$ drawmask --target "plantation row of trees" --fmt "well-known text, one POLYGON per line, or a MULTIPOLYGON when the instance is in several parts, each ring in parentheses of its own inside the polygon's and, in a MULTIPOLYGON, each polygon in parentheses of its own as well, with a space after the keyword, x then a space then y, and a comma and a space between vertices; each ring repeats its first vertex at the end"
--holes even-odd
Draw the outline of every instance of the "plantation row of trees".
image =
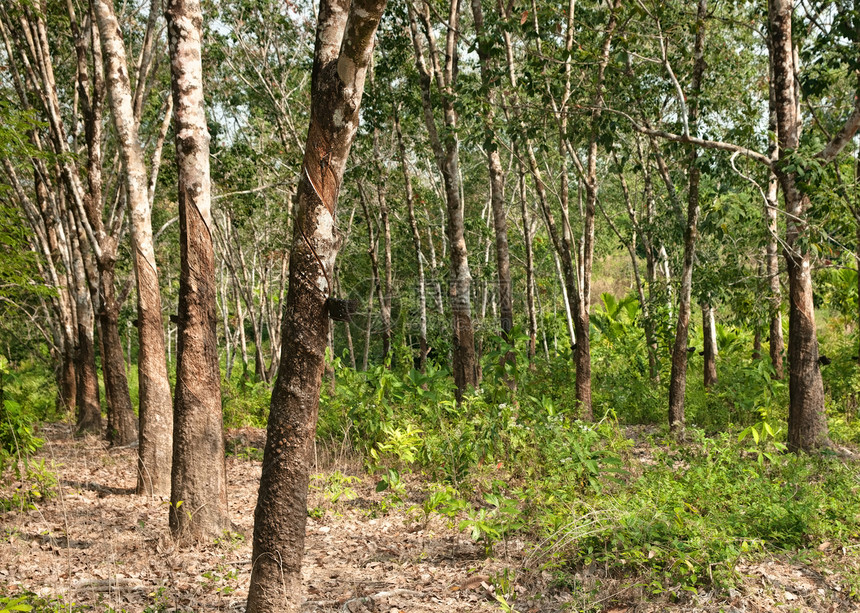
POLYGON ((449 366, 459 401, 481 384, 481 355, 499 351, 499 373, 513 388, 517 344, 524 336, 527 359, 537 368, 554 353, 570 360, 577 416, 588 421, 612 408, 593 403, 593 334, 597 287, 634 294, 642 336, 643 358, 651 385, 668 389, 668 424, 682 432, 694 318, 701 316, 704 387, 717 384, 717 320, 755 330, 751 352, 760 358, 765 335, 772 378, 789 380, 788 446, 806 452, 829 445, 815 310, 823 301, 859 319, 857 262, 860 257, 860 51, 860 7, 853 1, 653 2, 508 3, 409 1, 387 7, 383 1, 322 0, 320 6, 264 0, 133 2, 41 1, 0 5, 4 73, 0 76, 3 342, 10 360, 46 359, 55 367, 60 407, 75 414, 78 432, 103 432, 99 367, 107 406, 107 439, 116 446, 140 440, 138 494, 171 495, 171 527, 176 534, 205 539, 227 528, 221 382, 252 379, 273 389, 256 522, 250 611, 272 610, 299 582, 309 468, 327 347, 357 369, 376 363, 424 370, 428 355, 449 366), (815 293, 820 274, 827 274, 829 294, 815 293), (787 354, 782 315, 788 313, 787 354))

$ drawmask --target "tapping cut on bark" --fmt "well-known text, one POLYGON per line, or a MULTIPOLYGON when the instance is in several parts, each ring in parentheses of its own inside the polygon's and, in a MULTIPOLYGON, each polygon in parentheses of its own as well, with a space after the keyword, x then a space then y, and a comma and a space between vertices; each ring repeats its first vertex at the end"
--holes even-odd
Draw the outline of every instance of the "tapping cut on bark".
POLYGON ((367 70, 370 63, 376 29, 385 6, 385 0, 322 0, 319 10, 311 89, 311 116, 299 186, 293 234, 289 284, 282 330, 282 350, 271 405, 259 492, 255 514, 251 583, 247 603, 248 613, 299 613, 301 602, 301 566, 304 548, 308 485, 319 404, 319 396, 330 323, 327 306, 336 256, 342 240, 334 225, 338 191, 358 123, 358 114, 367 70))
POLYGON ((168 0, 165 4, 171 71, 171 87, 174 100, 174 124, 176 156, 178 172, 178 200, 180 231, 180 275, 177 341, 177 363, 173 427, 173 457, 169 517, 171 533, 176 537, 200 541, 214 538, 231 527, 228 517, 219 365, 216 337, 216 292, 211 210, 209 159, 209 136, 204 109, 201 51, 202 23, 201 6, 198 0, 168 0))

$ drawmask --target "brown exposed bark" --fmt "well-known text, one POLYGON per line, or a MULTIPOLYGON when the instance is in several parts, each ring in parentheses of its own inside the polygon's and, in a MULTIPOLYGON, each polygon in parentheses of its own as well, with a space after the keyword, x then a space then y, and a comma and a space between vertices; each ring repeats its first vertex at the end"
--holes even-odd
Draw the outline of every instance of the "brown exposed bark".
MULTIPOLYGON (((679 292, 678 314, 675 337, 672 354, 672 364, 669 389, 669 425, 672 430, 682 430, 685 422, 684 410, 687 366, 688 362, 688 341, 691 307, 692 276, 698 232, 697 227, 700 210, 699 199, 699 185, 701 173, 697 163, 698 153, 696 149, 692 149, 689 156, 687 214, 684 235, 684 255, 679 292)), ((707 12, 707 0, 699 0, 697 13, 696 34, 694 50, 694 62, 687 121, 690 129, 694 132, 698 119, 698 98, 705 66, 704 55, 705 20, 707 12)))
POLYGON ((332 290, 331 281, 340 239, 333 226, 337 199, 349 151, 358 126, 360 102, 372 53, 375 32, 385 6, 385 0, 321 0, 319 11, 311 90, 311 115, 299 187, 290 264, 290 279, 282 331, 282 352, 271 405, 255 519, 251 582, 247 606, 248 613, 298 613, 301 602, 301 565, 304 548, 310 464, 318 413, 319 396, 329 324, 326 301, 332 290))
POLYGON ((115 252, 110 257, 97 260, 99 265, 99 307, 98 312, 102 351, 102 368, 108 405, 107 438, 112 445, 125 446, 137 439, 137 425, 131 402, 118 323, 119 305, 116 299, 114 284, 114 276, 115 252))
POLYGON ((226 474, 222 420, 220 377, 216 333, 216 297, 214 253, 213 249, 209 163, 209 135, 205 117, 201 58, 202 16, 198 0, 169 0, 165 4, 171 71, 171 85, 174 102, 175 143, 178 172, 178 196, 181 270, 180 275, 177 344, 177 369, 174 408, 172 483, 170 513, 170 529, 174 536, 202 540, 216 536, 230 527, 226 496, 226 474))
POLYGON ((430 8, 426 2, 417 10, 409 3, 411 33, 421 88, 425 122, 437 166, 443 178, 446 207, 446 232, 450 246, 450 291, 452 318, 453 373, 459 401, 469 388, 477 385, 479 377, 471 310, 471 287, 472 281, 465 238, 463 211, 460 186, 459 145, 457 134, 458 119, 454 104, 454 92, 457 78, 456 63, 460 5, 458 0, 450 0, 445 46, 444 63, 437 49, 430 17, 430 8), (444 144, 436 125, 431 98, 431 84, 433 80, 441 93, 445 133, 444 144), (432 68, 428 69, 422 37, 418 29, 418 18, 423 26, 423 36, 427 44, 427 54, 432 68))

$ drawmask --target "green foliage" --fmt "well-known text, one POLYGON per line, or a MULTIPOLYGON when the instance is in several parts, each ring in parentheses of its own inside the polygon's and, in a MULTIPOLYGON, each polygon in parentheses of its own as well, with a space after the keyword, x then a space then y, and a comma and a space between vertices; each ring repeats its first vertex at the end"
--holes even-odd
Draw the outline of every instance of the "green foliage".
POLYGON ((341 500, 347 501, 357 499, 357 494, 351 486, 361 481, 358 477, 343 474, 339 469, 328 475, 313 475, 311 479, 311 488, 323 491, 325 497, 330 503, 335 504, 341 500))
POLYGON ((8 598, 4 597, 0 597, 0 613, 26 612, 34 610, 32 606, 26 603, 28 597, 24 596, 25 597, 8 598))
POLYGON ((259 427, 266 427, 268 417, 271 393, 269 386, 263 382, 254 382, 243 376, 237 375, 230 381, 222 379, 222 409, 224 426, 228 428, 238 428, 246 426, 259 427))
MULTIPOLYGON (((587 566, 597 563, 621 574, 650 578, 649 588, 657 593, 672 585, 691 590, 703 585, 730 586, 737 582, 734 567, 740 557, 755 551, 775 552, 805 548, 825 538, 849 538, 858 529, 857 502, 853 497, 858 488, 850 470, 838 462, 790 455, 773 457, 773 461, 763 464, 750 457, 745 448, 726 434, 712 439, 694 430, 692 444, 656 452, 653 463, 638 479, 611 498, 600 497, 585 501, 569 500, 565 506, 567 519, 550 536, 550 542, 543 552, 544 561, 563 568, 568 564, 587 566), (821 515, 821 508, 827 508, 830 515, 821 515)), ((554 505, 543 512, 551 513, 554 505)))

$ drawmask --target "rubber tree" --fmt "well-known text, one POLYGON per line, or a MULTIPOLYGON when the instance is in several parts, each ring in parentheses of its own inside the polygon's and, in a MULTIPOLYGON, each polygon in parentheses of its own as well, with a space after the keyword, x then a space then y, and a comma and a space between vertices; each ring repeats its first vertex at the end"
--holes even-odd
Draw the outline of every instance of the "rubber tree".
POLYGON ((318 413, 320 389, 329 328, 328 298, 333 292, 332 280, 340 239, 334 224, 337 201, 348 156, 357 129, 364 84, 373 49, 375 33, 386 3, 382 0, 320 0, 311 87, 311 113, 295 211, 289 285, 282 328, 282 351, 270 408, 259 493, 255 513, 251 580, 246 611, 250 612, 298 613, 301 603, 301 566, 304 550, 308 485, 318 413))
POLYGON ((209 136, 204 109, 202 62, 202 21, 201 6, 198 0, 168 0, 164 5, 169 45, 176 157, 178 173, 178 199, 180 234, 180 264, 176 384, 174 398, 173 456, 169 520, 171 533, 176 537, 200 541, 219 535, 229 527, 226 493, 226 473, 220 385, 221 380, 216 337, 216 292, 209 154, 209 136))
MULTIPOLYGON (((161 296, 153 243, 148 175, 138 134, 138 121, 130 82, 127 56, 122 33, 111 2, 104 0, 93 0, 94 11, 98 20, 106 71, 106 79, 113 123, 116 130, 123 162, 130 218, 133 260, 137 280, 136 287, 138 307, 137 327, 139 344, 138 359, 139 389, 139 433, 137 494, 169 495, 172 455, 172 399, 167 370, 161 296)), ((157 6, 151 6, 150 23, 157 14, 157 6)), ((138 79, 138 90, 143 87, 142 79, 138 79)))
POLYGON ((457 135, 458 113, 455 104, 455 94, 457 83, 457 46, 460 30, 460 0, 451 0, 449 4, 443 55, 438 48, 431 21, 431 8, 422 0, 417 8, 408 2, 410 29, 421 91, 425 123, 437 167, 443 178, 446 209, 446 232, 450 246, 450 291, 452 318, 453 373, 459 401, 468 389, 477 385, 479 376, 472 320, 471 293, 472 280, 465 237, 463 205, 461 194, 459 140, 457 135), (443 129, 437 127, 434 109, 432 85, 434 81, 442 100, 443 129))

